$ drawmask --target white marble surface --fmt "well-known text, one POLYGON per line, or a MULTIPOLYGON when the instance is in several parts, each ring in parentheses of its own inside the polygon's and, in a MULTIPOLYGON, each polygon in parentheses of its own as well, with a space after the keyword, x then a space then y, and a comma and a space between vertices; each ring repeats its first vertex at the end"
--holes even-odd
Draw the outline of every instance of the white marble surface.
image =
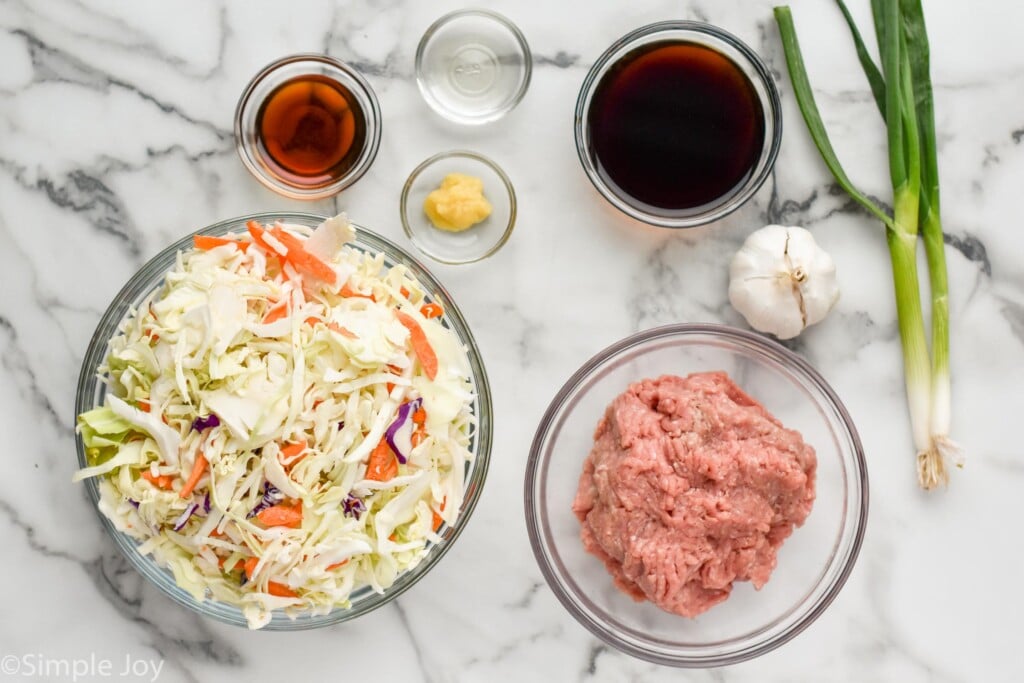
MULTIPOLYGON (((456 6, 450 1, 120 3, 115 0, 3 0, 0 4, 0 267, 7 296, 0 298, 0 431, 5 438, 0 494, 2 553, 0 653, 36 661, 108 658, 114 670, 78 680, 116 679, 126 660, 163 660, 160 681, 286 680, 463 681, 1011 681, 1023 673, 1024 463, 1013 433, 1024 404, 1024 269, 1018 240, 1024 156, 1024 52, 1019 41, 1024 9, 1009 0, 973 4, 926 2, 933 46, 951 289, 955 433, 970 455, 947 491, 924 495, 915 487, 887 257, 880 227, 837 193, 809 141, 792 99, 768 0, 493 2, 521 26, 535 52, 535 77, 523 104, 504 120, 476 131, 447 127, 424 106, 411 75, 417 38, 433 19, 456 6), (103 532, 82 488, 71 485, 74 387, 84 349, 103 308, 132 272, 170 240, 221 218, 266 209, 348 210, 354 218, 404 245, 396 205, 405 174, 430 153, 454 147, 474 148, 503 163, 517 187, 522 212, 510 243, 484 266, 434 268, 461 305, 479 340, 494 387, 497 427, 491 472, 483 498, 465 534, 434 572, 394 604, 348 625, 296 634, 252 633, 204 620, 174 605, 132 571, 103 532), (565 613, 543 582, 527 541, 521 502, 525 459, 537 420, 558 387, 589 355, 632 331, 674 321, 742 322, 725 300, 726 260, 747 233, 770 220, 807 225, 838 261, 843 297, 832 317, 791 345, 819 368, 840 394, 858 424, 869 459, 872 489, 871 518, 859 564, 831 609, 797 639, 759 660, 720 670, 684 672, 648 665, 608 650, 565 613), (585 71, 604 47, 631 27, 666 18, 705 18, 747 39, 775 70, 784 99, 785 136, 774 176, 749 205, 716 226, 679 233, 635 225, 604 204, 581 173, 571 138, 572 108, 585 71), (324 51, 359 66, 381 97, 385 128, 380 153, 369 175, 334 201, 308 205, 274 196, 246 174, 233 149, 231 128, 234 103, 247 79, 268 61, 296 51, 324 51)), ((884 136, 838 13, 829 3, 794 0, 796 19, 821 107, 846 168, 869 192, 886 196, 884 136)))

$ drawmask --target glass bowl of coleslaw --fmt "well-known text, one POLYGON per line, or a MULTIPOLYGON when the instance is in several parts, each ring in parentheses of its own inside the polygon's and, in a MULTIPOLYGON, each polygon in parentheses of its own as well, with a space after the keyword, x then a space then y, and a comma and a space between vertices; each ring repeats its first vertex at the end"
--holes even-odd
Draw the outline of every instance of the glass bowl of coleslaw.
POLYGON ((395 599, 435 566, 464 529, 480 496, 488 468, 492 437, 491 397, 485 368, 468 326, 451 297, 426 268, 395 244, 344 219, 286 212, 248 215, 213 224, 166 247, 129 280, 102 316, 84 357, 76 395, 78 473, 108 532, 132 566, 175 602, 221 622, 269 630, 302 630, 348 621, 395 599))

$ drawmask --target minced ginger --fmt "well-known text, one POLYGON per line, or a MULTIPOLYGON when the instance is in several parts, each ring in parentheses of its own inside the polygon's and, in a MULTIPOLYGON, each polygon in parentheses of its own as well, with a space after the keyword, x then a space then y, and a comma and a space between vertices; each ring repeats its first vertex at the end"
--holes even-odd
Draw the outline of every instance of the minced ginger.
POLYGON ((483 193, 483 182, 480 178, 460 173, 450 173, 443 179, 439 188, 430 192, 424 202, 424 210, 433 225, 438 229, 455 232, 465 230, 481 222, 492 214, 492 206, 483 193))

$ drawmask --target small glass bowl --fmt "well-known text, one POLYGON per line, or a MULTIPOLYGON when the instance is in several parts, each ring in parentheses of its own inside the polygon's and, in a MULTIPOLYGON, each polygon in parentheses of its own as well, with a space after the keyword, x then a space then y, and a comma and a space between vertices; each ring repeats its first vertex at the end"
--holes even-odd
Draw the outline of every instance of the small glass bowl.
POLYGON ((779 344, 757 334, 722 325, 677 324, 637 333, 603 350, 583 365, 556 395, 540 422, 527 463, 525 486, 526 521, 534 554, 551 589, 573 617, 600 639, 623 652, 655 663, 683 667, 709 667, 736 663, 767 653, 802 632, 831 604, 850 574, 862 543, 868 513, 868 481, 864 453, 852 419, 832 389, 806 361, 779 344), (636 602, 617 588, 603 563, 585 550, 580 537, 580 524, 572 508, 585 458, 593 446, 594 429, 609 403, 634 381, 669 374, 681 375, 722 369, 787 427, 798 430, 817 453, 816 499, 807 520, 782 544, 769 582, 758 591, 748 582, 737 582, 729 598, 693 620, 667 613, 649 602, 636 602))
POLYGON ((416 80, 422 96, 433 110, 443 117, 455 123, 475 125, 497 120, 513 109, 524 96, 531 78, 532 60, 530 49, 521 31, 505 17, 495 12, 479 9, 467 9, 446 14, 433 23, 420 39, 415 58, 416 80))
MULTIPOLYGON (((356 238, 351 246, 365 252, 382 255, 385 266, 404 265, 424 287, 431 299, 443 307, 442 324, 452 329, 467 350, 475 398, 472 409, 478 423, 469 447, 476 456, 464 473, 464 503, 453 527, 445 525, 439 530, 440 542, 431 545, 419 564, 399 575, 392 586, 379 593, 366 585, 352 592, 348 609, 336 608, 325 614, 303 614, 294 619, 277 609, 263 631, 297 631, 327 626, 356 618, 390 602, 414 585, 434 567, 453 545, 466 526, 480 497, 489 467, 493 430, 493 419, 490 389, 482 358, 467 323, 449 294, 427 269, 399 246, 358 225, 356 238)), ((118 334, 121 321, 154 290, 162 286, 167 271, 174 266, 178 252, 192 247, 194 235, 222 236, 229 233, 244 233, 250 219, 266 224, 278 221, 315 228, 326 217, 294 212, 272 212, 242 216, 210 225, 169 245, 142 267, 117 294, 98 323, 82 362, 75 401, 75 415, 80 414, 103 404, 107 385, 96 373, 106 357, 109 340, 118 334)), ((245 627, 246 620, 239 607, 214 600, 197 601, 189 592, 178 585, 171 571, 157 564, 153 557, 139 552, 139 542, 118 531, 110 519, 96 509, 104 527, 126 559, 143 577, 175 602, 200 614, 225 623, 245 627)), ((91 478, 83 482, 94 505, 98 505, 100 497, 97 479, 91 478)), ((78 468, 88 464, 81 435, 75 434, 78 468)))
POLYGON ((401 221, 406 234, 419 251, 435 260, 447 264, 465 264, 481 260, 497 252, 509 238, 515 225, 517 210, 516 196, 512 183, 504 172, 496 163, 484 156, 471 151, 455 150, 437 154, 420 163, 410 174, 401 192, 400 205, 401 221), (444 231, 433 226, 422 207, 428 194, 439 187, 448 173, 461 173, 478 177, 483 181, 484 195, 492 205, 492 214, 481 223, 459 232, 444 231))
POLYGON ((597 190, 613 205, 624 213, 640 221, 656 226, 676 228, 694 227, 721 219, 744 204, 760 187, 770 174, 780 146, 782 133, 782 115, 779 95, 770 72, 757 54, 737 37, 713 25, 692 21, 663 21, 644 26, 627 34, 611 45, 592 66, 581 87, 575 111, 575 141, 579 158, 588 177, 597 190), (691 43, 711 48, 732 61, 746 76, 752 85, 760 102, 764 118, 764 142, 757 163, 741 186, 716 201, 685 212, 671 211, 659 212, 656 208, 640 202, 610 185, 598 171, 598 162, 591 146, 589 123, 590 106, 598 85, 623 57, 637 49, 655 43, 691 43))
POLYGON ((315 200, 330 197, 356 182, 371 166, 378 152, 382 125, 380 106, 372 87, 355 69, 340 61, 324 55, 308 53, 289 56, 267 65, 250 81, 240 98, 235 111, 234 132, 237 151, 243 163, 253 176, 271 190, 292 199, 315 200), (326 183, 318 185, 305 185, 293 184, 276 174, 265 161, 259 146, 257 126, 257 118, 261 105, 278 86, 293 78, 307 75, 319 75, 337 82, 355 97, 365 116, 366 135, 362 151, 357 160, 345 174, 326 183))

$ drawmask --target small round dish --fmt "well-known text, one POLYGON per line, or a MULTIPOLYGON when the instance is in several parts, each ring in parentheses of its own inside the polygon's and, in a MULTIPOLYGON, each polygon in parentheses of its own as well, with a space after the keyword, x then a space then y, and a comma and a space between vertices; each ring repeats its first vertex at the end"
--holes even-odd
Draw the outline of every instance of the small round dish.
POLYGON ((293 199, 314 200, 330 197, 355 183, 370 168, 378 152, 382 124, 380 107, 374 91, 362 75, 345 63, 324 55, 314 54, 296 54, 276 61, 263 68, 247 85, 237 104, 234 123, 236 149, 244 165, 255 178, 272 191, 293 199), (354 100, 353 109, 360 117, 356 128, 362 132, 361 149, 351 151, 354 157, 349 166, 340 175, 293 180, 276 168, 271 156, 261 141, 258 128, 261 109, 270 96, 289 81, 309 77, 321 78, 336 84, 349 93, 354 100))
POLYGON ((628 216, 651 225, 673 228, 694 227, 719 220, 737 209, 753 196, 770 174, 781 143, 782 127, 781 102, 771 74, 765 64, 753 50, 735 36, 713 25, 692 21, 664 21, 641 27, 625 35, 610 46, 594 63, 582 84, 576 105, 574 126, 576 150, 587 177, 605 199, 628 216), (745 177, 729 192, 710 202, 687 209, 665 209, 645 203, 629 195, 607 177, 595 151, 590 128, 590 115, 595 96, 606 75, 618 73, 621 61, 641 49, 665 44, 689 44, 711 49, 731 62, 749 82, 759 103, 763 118, 763 141, 756 161, 745 177))
POLYGON ((471 151, 455 150, 437 154, 420 163, 410 174, 402 190, 400 201, 400 214, 404 231, 417 249, 432 259, 445 264, 465 264, 481 260, 497 252, 509 238, 515 225, 517 210, 516 196, 512 183, 504 172, 496 163, 484 156, 471 151), (492 214, 481 223, 459 232, 451 232, 436 228, 427 217, 423 207, 427 195, 438 187, 448 173, 461 173, 478 177, 483 181, 484 194, 492 206, 492 214))
POLYGON ((525 484, 525 511, 529 535, 536 559, 551 589, 574 618, 603 641, 626 653, 655 663, 683 667, 709 667, 736 663, 762 655, 796 636, 821 615, 842 588, 858 556, 868 512, 868 480, 863 450, 852 420, 833 390, 807 362, 780 345, 754 333, 720 325, 680 323, 637 333, 603 350, 581 367, 557 394, 540 422, 528 459, 525 484), (583 548, 579 523, 572 509, 584 461, 592 447, 594 430, 609 403, 633 381, 665 374, 683 375, 710 370, 724 370, 787 427, 798 430, 817 453, 816 500, 808 518, 780 547, 777 565, 766 585, 758 592, 747 582, 737 582, 729 598, 693 620, 670 614, 647 602, 637 602, 617 589, 603 563, 583 548))
POLYGON ((468 9, 453 12, 441 17, 430 26, 421 38, 415 57, 416 80, 422 96, 433 110, 446 119, 459 124, 476 125, 497 120, 513 109, 525 95, 532 74, 532 59, 530 49, 521 31, 505 17, 495 12, 479 9, 468 9))
MULTIPOLYGON (((493 420, 489 384, 481 356, 467 323, 449 294, 429 271, 400 247, 364 228, 357 226, 357 234, 352 246, 363 251, 381 255, 386 268, 401 264, 409 270, 443 309, 442 323, 452 330, 467 350, 474 393, 473 412, 478 422, 470 446, 475 458, 464 471, 464 504, 453 526, 444 525, 439 531, 440 541, 429 545, 427 553, 417 565, 399 575, 393 584, 382 593, 375 592, 369 585, 352 591, 349 609, 335 608, 327 612, 310 612, 292 618, 277 609, 263 630, 288 631, 312 629, 351 620, 389 603, 414 585, 434 567, 453 545, 466 526, 480 497, 488 471, 493 430, 493 420)), ((174 264, 179 251, 192 247, 194 235, 221 236, 245 231, 248 222, 272 223, 276 221, 314 228, 325 218, 307 213, 273 212, 248 215, 219 222, 186 236, 165 248, 138 271, 115 297, 100 320, 86 350, 79 377, 75 402, 76 416, 104 404, 107 385, 96 373, 106 357, 109 340, 118 334, 119 326, 130 310, 135 310, 150 293, 163 285, 165 275, 174 264)), ((231 604, 210 599, 199 601, 187 590, 178 585, 171 570, 157 564, 153 557, 139 552, 139 542, 117 530, 111 519, 97 509, 102 524, 128 562, 148 581, 178 604, 217 621, 244 627, 247 622, 242 610, 231 604)), ((97 477, 83 481, 94 507, 101 501, 97 477)), ((81 435, 75 434, 78 467, 86 467, 88 463, 81 435)))

